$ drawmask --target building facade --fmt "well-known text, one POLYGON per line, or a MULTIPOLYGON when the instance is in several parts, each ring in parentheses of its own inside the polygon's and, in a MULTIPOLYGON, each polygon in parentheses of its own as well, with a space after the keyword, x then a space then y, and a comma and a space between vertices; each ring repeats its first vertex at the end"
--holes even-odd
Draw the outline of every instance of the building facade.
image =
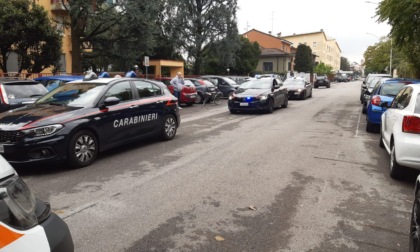
POLYGON ((322 29, 318 32, 316 32, 301 34, 294 34, 289 36, 279 36, 279 38, 289 41, 293 43, 293 47, 296 47, 300 44, 304 44, 308 46, 312 49, 312 53, 317 56, 315 62, 327 64, 333 67, 333 69, 336 73, 339 69, 340 70, 341 50, 336 40, 332 38, 327 37, 324 31, 322 29))
POLYGON ((261 53, 256 71, 263 72, 268 72, 285 73, 289 71, 293 71, 293 56, 291 47, 292 43, 284 39, 253 29, 241 35, 246 38, 251 42, 256 42, 260 45, 261 53))

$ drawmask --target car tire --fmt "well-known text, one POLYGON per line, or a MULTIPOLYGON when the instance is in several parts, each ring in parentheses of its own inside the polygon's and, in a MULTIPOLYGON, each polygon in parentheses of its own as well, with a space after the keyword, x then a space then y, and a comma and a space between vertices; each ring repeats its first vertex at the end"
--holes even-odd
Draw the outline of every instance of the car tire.
POLYGON ((203 96, 202 94, 198 94, 195 101, 195 104, 198 104, 203 103, 203 99, 204 101, 203 96))
POLYGON ((69 144, 67 153, 67 157, 70 162, 72 168, 80 168, 85 167, 93 163, 96 158, 98 154, 98 142, 96 137, 91 131, 87 130, 80 130, 72 135, 69 144))
POLYGON ((330 88, 330 84, 326 86, 328 87, 326 88, 330 88))
POLYGON ((174 115, 167 115, 163 118, 163 122, 161 132, 161 139, 165 141, 167 141, 171 140, 175 137, 177 130, 177 122, 174 115))
POLYGON ((401 178, 402 174, 404 168, 398 164, 397 160, 396 162, 395 146, 393 143, 391 147, 390 160, 390 177, 396 179, 397 179, 401 178))
POLYGON ((287 108, 288 106, 288 98, 289 97, 285 96, 285 100, 282 106, 282 108, 287 108))
POLYGON ((305 100, 306 100, 306 91, 302 93, 302 98, 300 99, 305 100))
POLYGON ((420 247, 419 240, 419 235, 420 229, 419 231, 420 221, 420 198, 419 191, 416 191, 411 214, 410 223, 409 244, 409 250, 410 252, 419 251, 419 245, 420 247))
POLYGON ((269 113, 273 113, 274 109, 274 103, 273 99, 270 98, 268 101, 267 108, 266 112, 269 113))

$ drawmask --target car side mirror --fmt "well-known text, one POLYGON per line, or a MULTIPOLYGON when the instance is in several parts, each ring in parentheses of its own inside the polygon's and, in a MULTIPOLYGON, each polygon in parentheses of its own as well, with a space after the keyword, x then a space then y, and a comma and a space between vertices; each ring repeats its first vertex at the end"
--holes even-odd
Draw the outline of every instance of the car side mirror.
POLYGON ((104 100, 104 101, 99 107, 101 110, 106 108, 106 107, 118 104, 120 101, 120 99, 116 97, 109 97, 104 100))

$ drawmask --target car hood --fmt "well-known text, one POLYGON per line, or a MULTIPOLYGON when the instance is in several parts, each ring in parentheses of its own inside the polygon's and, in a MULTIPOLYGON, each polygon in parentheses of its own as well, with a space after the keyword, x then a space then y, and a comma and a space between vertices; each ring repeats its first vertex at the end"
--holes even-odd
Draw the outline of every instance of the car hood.
POLYGON ((252 96, 265 95, 271 92, 271 90, 265 89, 240 89, 239 87, 239 89, 235 91, 236 96, 241 97, 252 96))
MULTIPOLYGON (((76 112, 83 108, 72 107, 52 105, 30 105, 30 106, 19 108, 8 112, 0 113, 0 130, 18 130, 24 127, 34 127, 53 124, 66 122, 77 115, 76 112)), ((78 116, 81 112, 77 112, 78 116)))
POLYGON ((286 86, 289 91, 299 90, 297 89, 305 89, 305 87, 301 85, 288 85, 286 86))

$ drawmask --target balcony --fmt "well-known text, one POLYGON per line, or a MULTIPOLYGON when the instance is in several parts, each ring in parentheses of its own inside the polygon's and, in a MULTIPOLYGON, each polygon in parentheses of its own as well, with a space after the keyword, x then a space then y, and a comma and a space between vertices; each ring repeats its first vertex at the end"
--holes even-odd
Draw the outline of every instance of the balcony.
POLYGON ((52 12, 59 15, 63 15, 67 14, 69 7, 67 0, 51 0, 51 12, 52 12))

